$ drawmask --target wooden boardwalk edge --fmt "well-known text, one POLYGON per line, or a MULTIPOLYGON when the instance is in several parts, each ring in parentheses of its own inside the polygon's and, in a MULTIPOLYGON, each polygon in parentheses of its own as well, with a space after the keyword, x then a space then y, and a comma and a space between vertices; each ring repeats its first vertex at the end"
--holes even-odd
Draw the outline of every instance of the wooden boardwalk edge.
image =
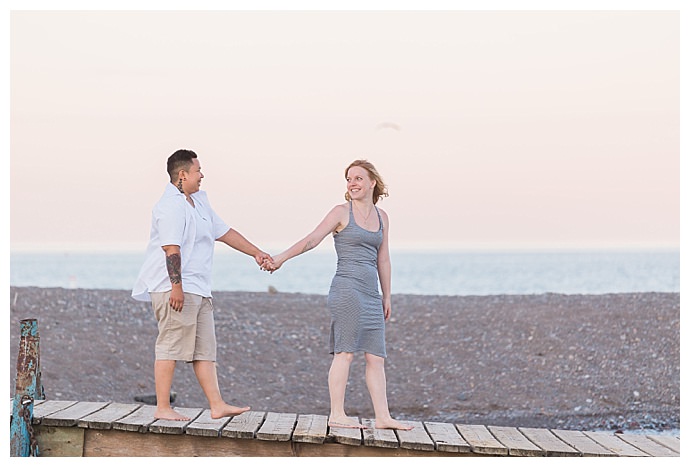
MULTIPOLYGON (((34 402, 33 423, 41 456, 159 456, 418 456, 463 456, 562 457, 566 456, 631 457, 680 457, 680 437, 657 434, 650 435, 535 428, 487 426, 433 422, 405 421, 414 428, 410 431, 374 429, 372 419, 361 420, 366 429, 329 428, 325 415, 247 412, 239 416, 212 420, 208 409, 176 407, 178 411, 190 417, 189 421, 166 421, 153 418, 154 408, 146 405, 109 402, 92 402, 42 400, 34 402)), ((10 420, 12 416, 12 400, 10 406, 10 420)))

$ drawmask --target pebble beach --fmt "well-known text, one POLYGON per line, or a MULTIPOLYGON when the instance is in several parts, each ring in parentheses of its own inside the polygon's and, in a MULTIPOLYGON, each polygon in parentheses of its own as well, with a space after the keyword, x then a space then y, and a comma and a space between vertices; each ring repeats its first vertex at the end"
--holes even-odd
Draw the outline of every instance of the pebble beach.
MULTIPOLYGON (((535 295, 458 296, 393 295, 393 313, 386 330, 388 357, 386 363, 389 406, 397 419, 560 429, 628 431, 639 430, 680 431, 680 293, 625 293, 594 295, 539 294, 535 295)), ((148 303, 133 301, 129 291, 23 287, 10 287, 10 394, 14 395, 20 319, 38 319, 43 385, 47 399, 128 402, 154 393, 153 365, 156 324, 148 303)), ((273 292, 218 292, 214 294, 220 388, 228 403, 251 406, 252 410, 327 415, 329 408, 327 377, 331 357, 328 353, 329 317, 326 308, 326 296, 273 292)), ((358 355, 352 366, 345 402, 350 416, 374 417, 364 379, 364 359, 358 355)), ((178 407, 208 407, 189 364, 178 363, 173 387, 178 407)))

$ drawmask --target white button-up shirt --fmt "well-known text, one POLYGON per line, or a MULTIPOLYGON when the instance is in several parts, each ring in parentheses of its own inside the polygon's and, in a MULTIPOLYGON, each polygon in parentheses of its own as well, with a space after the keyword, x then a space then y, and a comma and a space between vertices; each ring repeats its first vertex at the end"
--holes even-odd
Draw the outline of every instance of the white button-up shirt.
POLYGON ((165 253, 161 246, 176 245, 180 246, 182 286, 185 293, 191 293, 211 298, 211 280, 213 256, 215 241, 229 231, 229 226, 212 210, 205 191, 201 191, 191 194, 194 206, 187 201, 185 196, 170 182, 152 212, 150 240, 146 251, 144 263, 132 291, 132 298, 143 301, 151 301, 149 292, 165 292, 172 289, 167 269, 165 253))

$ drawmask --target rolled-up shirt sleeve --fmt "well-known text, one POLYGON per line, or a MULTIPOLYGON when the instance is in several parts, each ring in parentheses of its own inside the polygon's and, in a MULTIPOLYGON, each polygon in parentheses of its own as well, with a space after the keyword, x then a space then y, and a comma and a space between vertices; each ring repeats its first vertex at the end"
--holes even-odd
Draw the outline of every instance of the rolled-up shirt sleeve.
POLYGON ((212 211, 213 229, 214 236, 216 240, 221 237, 231 229, 216 213, 212 211))

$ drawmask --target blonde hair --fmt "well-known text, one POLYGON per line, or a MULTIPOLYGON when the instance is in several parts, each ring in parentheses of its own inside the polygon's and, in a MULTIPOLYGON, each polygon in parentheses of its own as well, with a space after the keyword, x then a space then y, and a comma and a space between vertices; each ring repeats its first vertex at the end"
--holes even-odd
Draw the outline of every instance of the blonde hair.
MULTIPOLYGON (((347 180, 349 168, 356 167, 360 167, 365 169, 368 173, 371 179, 375 181, 376 183, 374 187, 372 196, 374 205, 382 198, 389 196, 387 188, 382 178, 372 163, 371 163, 366 160, 354 160, 345 170, 345 177, 347 180)), ((347 201, 351 200, 349 193, 346 190, 345 197, 347 201)))

